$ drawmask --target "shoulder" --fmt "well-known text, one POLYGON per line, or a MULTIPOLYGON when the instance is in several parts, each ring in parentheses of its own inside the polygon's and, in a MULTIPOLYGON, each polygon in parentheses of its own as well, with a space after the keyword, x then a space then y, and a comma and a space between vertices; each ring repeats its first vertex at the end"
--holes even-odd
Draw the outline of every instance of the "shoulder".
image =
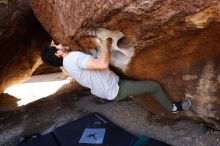
POLYGON ((89 55, 85 53, 78 51, 73 51, 69 53, 64 59, 63 64, 66 66, 70 64, 80 66, 80 64, 86 64, 87 61, 89 57, 89 55))
POLYGON ((73 51, 71 52, 70 52, 68 56, 74 57, 85 56, 83 55, 88 55, 88 54, 78 51, 73 51))
POLYGON ((82 52, 77 51, 73 51, 69 53, 68 56, 72 56, 80 54, 82 52))
POLYGON ((73 51, 69 53, 64 59, 65 60, 70 60, 68 59, 72 60, 77 58, 83 54, 82 52, 77 51, 73 51))

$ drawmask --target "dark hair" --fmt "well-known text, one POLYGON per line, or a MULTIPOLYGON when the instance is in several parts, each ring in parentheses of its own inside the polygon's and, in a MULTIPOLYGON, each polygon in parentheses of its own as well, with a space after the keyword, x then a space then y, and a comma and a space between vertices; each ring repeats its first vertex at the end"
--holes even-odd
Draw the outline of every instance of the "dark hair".
POLYGON ((46 47, 42 50, 41 54, 41 58, 43 61, 44 62, 45 62, 57 67, 63 66, 63 59, 61 56, 60 58, 55 55, 55 54, 58 50, 56 47, 52 46, 48 47, 46 47))

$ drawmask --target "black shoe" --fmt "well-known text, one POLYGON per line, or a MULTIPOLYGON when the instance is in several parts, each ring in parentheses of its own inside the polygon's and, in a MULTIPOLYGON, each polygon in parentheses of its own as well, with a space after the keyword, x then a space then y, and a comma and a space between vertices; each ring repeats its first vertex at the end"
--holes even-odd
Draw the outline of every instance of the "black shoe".
POLYGON ((35 133, 31 135, 31 139, 35 139, 41 136, 41 134, 39 133, 35 133))
POLYGON ((25 135, 21 137, 20 137, 18 141, 18 143, 23 143, 28 141, 30 137, 29 137, 25 135))
POLYGON ((177 110, 175 111, 179 111, 188 110, 191 106, 191 100, 189 99, 185 99, 183 100, 176 103, 175 104, 176 108, 177 106, 177 110))
POLYGON ((37 133, 35 133, 29 136, 23 135, 25 136, 20 137, 18 143, 24 143, 32 139, 35 139, 41 136, 41 134, 37 133))

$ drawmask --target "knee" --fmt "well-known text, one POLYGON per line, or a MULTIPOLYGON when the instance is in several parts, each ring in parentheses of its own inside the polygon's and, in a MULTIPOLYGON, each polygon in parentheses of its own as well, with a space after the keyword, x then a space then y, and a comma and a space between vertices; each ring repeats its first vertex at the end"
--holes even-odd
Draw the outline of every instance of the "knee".
POLYGON ((161 85, 159 83, 155 81, 151 81, 151 83, 153 87, 157 87, 161 85))
POLYGON ((151 81, 151 85, 154 90, 157 91, 160 89, 161 89, 161 87, 159 83, 155 81, 151 81))

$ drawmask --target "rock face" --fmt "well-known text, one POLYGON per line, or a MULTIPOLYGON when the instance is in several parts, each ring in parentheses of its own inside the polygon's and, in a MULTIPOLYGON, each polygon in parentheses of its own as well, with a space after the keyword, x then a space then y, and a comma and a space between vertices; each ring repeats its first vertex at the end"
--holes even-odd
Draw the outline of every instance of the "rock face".
POLYGON ((12 1, 4 0, 0 0, 0 45, 1 43, 0 52, 0 93, 4 92, 4 89, 15 83, 17 83, 24 80, 31 75, 34 70, 42 63, 39 56, 41 48, 44 44, 50 43, 51 39, 49 35, 42 27, 35 17, 33 12, 28 1, 26 0, 10 0, 12 1))
POLYGON ((48 64, 44 63, 43 63, 31 74, 34 75, 48 74, 52 73, 61 72, 62 70, 60 68, 54 67, 48 64))
MULTIPOLYGON (((55 42, 63 43, 73 48, 73 50, 88 50, 93 49, 98 45, 102 45, 102 39, 108 37, 112 37, 114 41, 111 49, 112 55, 111 65, 114 70, 122 76, 129 78, 142 80, 147 79, 155 80, 160 82, 172 100, 177 101, 186 97, 192 99, 192 109, 176 116, 182 116, 189 117, 193 119, 202 120, 214 128, 220 130, 220 32, 220 2, 216 0, 186 0, 182 1, 178 0, 138 0, 134 1, 130 0, 95 0, 80 1, 76 0, 69 1, 61 0, 31 0, 31 4, 35 14, 43 26, 50 34, 55 42)), ((168 114, 151 100, 148 97, 140 99, 141 103, 150 110, 168 116, 168 114)))

